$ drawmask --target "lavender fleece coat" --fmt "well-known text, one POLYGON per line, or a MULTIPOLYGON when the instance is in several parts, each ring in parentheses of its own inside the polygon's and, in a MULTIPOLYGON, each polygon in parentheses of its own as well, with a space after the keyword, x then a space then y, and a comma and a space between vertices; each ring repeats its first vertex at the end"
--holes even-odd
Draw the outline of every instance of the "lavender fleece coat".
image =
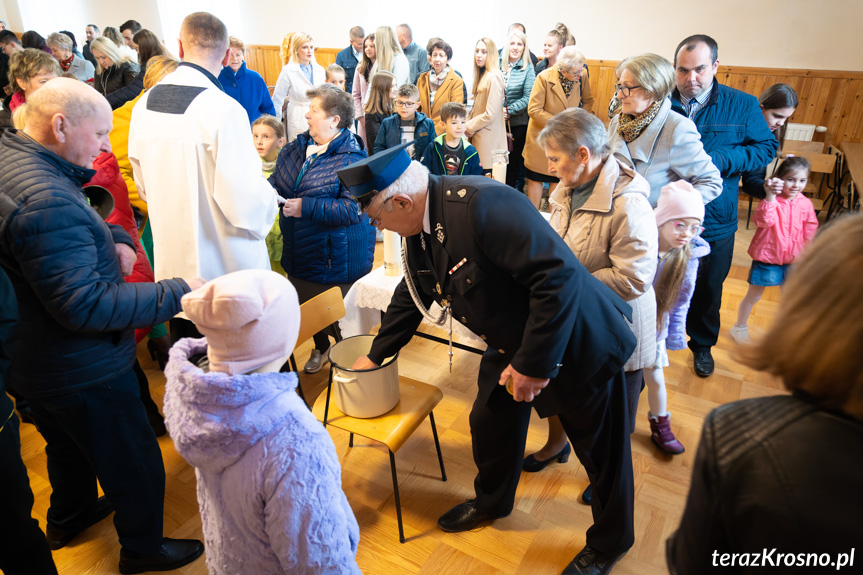
MULTIPOLYGON (((668 351, 686 349, 686 319, 695 286, 700 258, 710 254, 710 245, 700 237, 696 236, 691 242, 692 254, 685 273, 677 299, 671 308, 666 314, 659 329, 657 336, 657 342, 665 340, 668 351)), ((660 259, 654 280, 654 288, 664 266, 664 262, 660 259)))
POLYGON ((170 349, 164 408, 167 426, 178 451, 196 470, 198 500, 201 512, 209 573, 214 575, 259 574, 361 574, 355 560, 359 538, 359 527, 341 487, 340 467, 332 440, 295 392, 298 377, 293 373, 270 373, 233 376, 215 372, 205 373, 187 360, 190 355, 207 351, 206 339, 182 339, 170 349))

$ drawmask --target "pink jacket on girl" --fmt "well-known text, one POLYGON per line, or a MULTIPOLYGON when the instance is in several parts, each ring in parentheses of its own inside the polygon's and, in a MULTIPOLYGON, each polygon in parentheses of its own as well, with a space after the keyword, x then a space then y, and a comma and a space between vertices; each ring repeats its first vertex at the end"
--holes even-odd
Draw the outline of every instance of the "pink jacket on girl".
POLYGON ((764 263, 782 265, 791 263, 814 236, 817 230, 818 222, 812 202, 802 194, 798 194, 792 201, 782 196, 777 196, 774 202, 763 200, 759 202, 753 218, 757 228, 749 248, 748 253, 753 259, 764 263))

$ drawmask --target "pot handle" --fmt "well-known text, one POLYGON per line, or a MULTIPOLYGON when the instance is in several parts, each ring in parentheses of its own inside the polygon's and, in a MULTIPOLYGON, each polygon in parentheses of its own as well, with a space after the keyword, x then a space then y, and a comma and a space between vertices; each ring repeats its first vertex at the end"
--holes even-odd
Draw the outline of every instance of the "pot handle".
POLYGON ((334 382, 337 382, 341 384, 352 384, 356 383, 357 379, 354 375, 349 377, 344 375, 339 371, 335 371, 333 378, 334 382))

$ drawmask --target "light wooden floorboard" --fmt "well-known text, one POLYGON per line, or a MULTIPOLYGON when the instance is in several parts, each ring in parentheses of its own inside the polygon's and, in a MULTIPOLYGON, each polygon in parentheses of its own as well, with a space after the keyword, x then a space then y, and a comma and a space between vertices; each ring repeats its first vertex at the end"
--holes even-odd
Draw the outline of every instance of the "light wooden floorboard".
MULTIPOLYGON (((330 430, 343 468, 343 486, 360 525, 361 535, 357 561, 366 574, 515 574, 558 573, 584 544, 584 532, 591 523, 590 509, 578 501, 588 478, 575 456, 567 464, 553 465, 538 474, 524 474, 518 489, 516 507, 511 516, 469 533, 447 534, 437 530, 436 519, 452 506, 472 496, 475 471, 471 451, 468 415, 474 396, 479 356, 455 349, 453 373, 449 374, 445 346, 415 337, 399 356, 401 374, 441 387, 445 395, 435 412, 449 481, 441 482, 430 427, 425 422, 396 456, 407 543, 399 544, 387 449, 360 438, 349 449, 347 433, 330 430)), ((733 358, 733 344, 728 333, 746 287, 749 259, 745 252, 754 230, 745 231, 745 202, 741 201, 743 219, 736 240, 734 266, 723 290, 722 331, 715 352, 717 372, 707 380, 695 377, 689 351, 671 352, 666 377, 674 430, 688 450, 676 458, 659 453, 650 441, 645 394, 640 401, 637 429, 632 438, 636 494, 635 522, 636 544, 615 570, 616 574, 654 575, 667 572, 664 555, 665 539, 675 530, 684 505, 703 418, 714 407, 737 399, 783 393, 775 379, 740 366, 733 358)), ((194 470, 177 454, 169 436, 159 438, 166 469, 165 535, 177 537, 202 537, 197 507, 194 470)), ((103 520, 53 556, 62 575, 116 573, 120 550, 111 520, 103 520)), ((22 428, 22 451, 36 499, 34 515, 43 527, 51 491, 45 466, 44 443, 34 427, 26 424, 22 428)), ((765 329, 776 312, 780 291, 769 287, 752 318, 753 333, 765 329)), ((138 354, 151 383, 154 399, 161 406, 165 379, 142 345, 138 354)), ((327 369, 316 375, 301 374, 300 378, 310 402, 325 388, 327 369)), ((546 425, 534 414, 527 442, 528 453, 544 444, 546 425)), ((201 575, 207 572, 203 558, 177 572, 182 574, 201 575)), ((298 362, 302 367, 312 348, 308 341, 297 349, 298 362)))

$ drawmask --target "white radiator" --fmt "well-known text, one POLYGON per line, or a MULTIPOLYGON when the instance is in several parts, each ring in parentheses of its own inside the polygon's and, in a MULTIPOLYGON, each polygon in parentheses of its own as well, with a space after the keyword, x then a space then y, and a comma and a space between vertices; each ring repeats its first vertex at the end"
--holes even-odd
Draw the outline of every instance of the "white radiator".
POLYGON ((786 129, 784 138, 787 140, 806 141, 812 141, 816 130, 816 125, 812 124, 808 124, 788 123, 786 129))

